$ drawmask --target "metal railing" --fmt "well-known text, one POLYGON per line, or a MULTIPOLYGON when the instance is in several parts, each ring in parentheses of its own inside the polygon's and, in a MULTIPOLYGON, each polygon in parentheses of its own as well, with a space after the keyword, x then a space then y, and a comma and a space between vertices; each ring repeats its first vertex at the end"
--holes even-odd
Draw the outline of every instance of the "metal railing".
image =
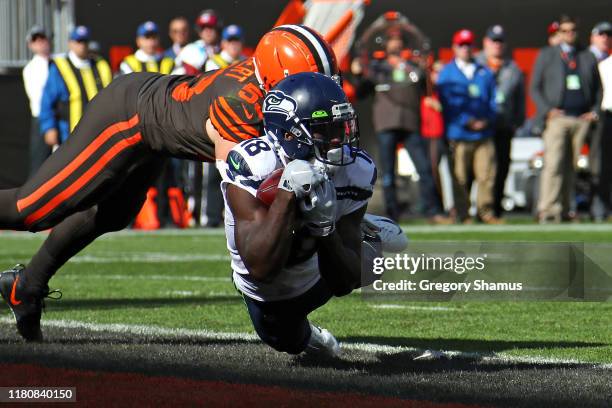
POLYGON ((31 27, 37 24, 44 27, 50 38, 53 52, 66 52, 68 35, 74 24, 74 0, 0 0, 0 71, 7 69, 23 67, 31 57, 31 53, 27 47, 26 36, 31 27))

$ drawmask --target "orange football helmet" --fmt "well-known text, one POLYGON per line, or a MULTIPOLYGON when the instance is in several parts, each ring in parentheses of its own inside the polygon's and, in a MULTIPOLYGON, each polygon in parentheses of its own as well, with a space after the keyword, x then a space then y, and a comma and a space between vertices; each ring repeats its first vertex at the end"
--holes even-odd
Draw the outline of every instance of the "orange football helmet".
POLYGON ((262 87, 267 91, 286 76, 302 72, 317 72, 330 77, 340 74, 335 55, 332 49, 319 33, 312 29, 303 25, 283 25, 274 28, 263 36, 256 48, 253 57, 256 74, 262 87))

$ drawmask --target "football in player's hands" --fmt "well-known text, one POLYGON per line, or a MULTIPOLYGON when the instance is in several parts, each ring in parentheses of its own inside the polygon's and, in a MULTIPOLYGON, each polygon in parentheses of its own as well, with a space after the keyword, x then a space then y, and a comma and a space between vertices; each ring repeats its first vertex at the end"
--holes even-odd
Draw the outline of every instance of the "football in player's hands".
POLYGON ((284 168, 279 168, 270 173, 266 179, 261 183, 257 191, 256 196, 262 203, 269 207, 273 202, 275 198, 278 191, 278 186, 284 170, 284 168))
POLYGON ((326 179, 325 173, 320 168, 316 168, 310 163, 308 161, 296 159, 289 162, 285 167, 279 183, 279 188, 294 193, 298 199, 302 199, 311 193, 312 189, 316 188, 320 184, 326 179))

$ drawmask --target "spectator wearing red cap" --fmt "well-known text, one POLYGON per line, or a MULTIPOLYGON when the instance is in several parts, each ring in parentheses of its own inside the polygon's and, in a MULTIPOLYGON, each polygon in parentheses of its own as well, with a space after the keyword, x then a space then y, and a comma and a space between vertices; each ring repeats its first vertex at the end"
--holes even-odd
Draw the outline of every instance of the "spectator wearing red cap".
POLYGON ((502 215, 502 203, 506 178, 509 171, 511 142, 513 136, 516 131, 523 123, 525 119, 525 105, 524 76, 516 63, 509 57, 505 55, 506 34, 504 29, 500 24, 489 27, 483 40, 483 51, 475 58, 479 63, 489 68, 494 74, 496 82, 496 117, 494 125, 495 135, 493 139, 496 153, 497 167, 494 189, 494 210, 497 217, 502 215))
POLYGON ((474 177, 478 185, 477 204, 477 215, 482 222, 494 224, 501 221, 494 215, 493 206, 494 202, 493 195, 496 167, 495 149, 492 139, 496 114, 496 105, 495 96, 496 88, 494 75, 489 69, 474 60, 472 53, 474 35, 470 30, 462 29, 453 35, 453 50, 455 58, 441 70, 439 78, 438 88, 446 126, 446 135, 450 143, 453 165, 455 201, 455 207, 459 220, 465 222, 469 220, 468 211, 468 197, 471 181, 474 177))
POLYGON ((196 20, 196 29, 200 39, 187 45, 179 54, 176 59, 176 64, 177 68, 174 73, 181 74, 196 75, 204 70, 206 61, 212 56, 219 52, 219 32, 221 28, 221 24, 217 14, 214 10, 209 9, 203 11, 196 20))
POLYGON ((541 223, 556 222, 572 218, 571 196, 575 179, 575 164, 592 123, 597 120, 601 99, 601 84, 595 59, 588 49, 577 48, 577 26, 575 20, 568 16, 562 16, 559 21, 559 31, 562 42, 557 46, 544 48, 539 53, 533 70, 530 88, 531 95, 537 106, 537 114, 545 123, 545 129, 542 135, 544 143, 544 165, 540 184, 539 219, 541 223))

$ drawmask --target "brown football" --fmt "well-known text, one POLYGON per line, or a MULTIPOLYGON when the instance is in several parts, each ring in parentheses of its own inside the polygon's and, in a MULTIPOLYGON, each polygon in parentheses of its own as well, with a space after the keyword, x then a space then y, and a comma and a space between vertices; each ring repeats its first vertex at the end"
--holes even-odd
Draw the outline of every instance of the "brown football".
POLYGON ((257 191, 256 197, 268 207, 272 204, 276 196, 278 188, 278 185, 284 170, 284 168, 280 168, 273 171, 260 185, 257 191))

